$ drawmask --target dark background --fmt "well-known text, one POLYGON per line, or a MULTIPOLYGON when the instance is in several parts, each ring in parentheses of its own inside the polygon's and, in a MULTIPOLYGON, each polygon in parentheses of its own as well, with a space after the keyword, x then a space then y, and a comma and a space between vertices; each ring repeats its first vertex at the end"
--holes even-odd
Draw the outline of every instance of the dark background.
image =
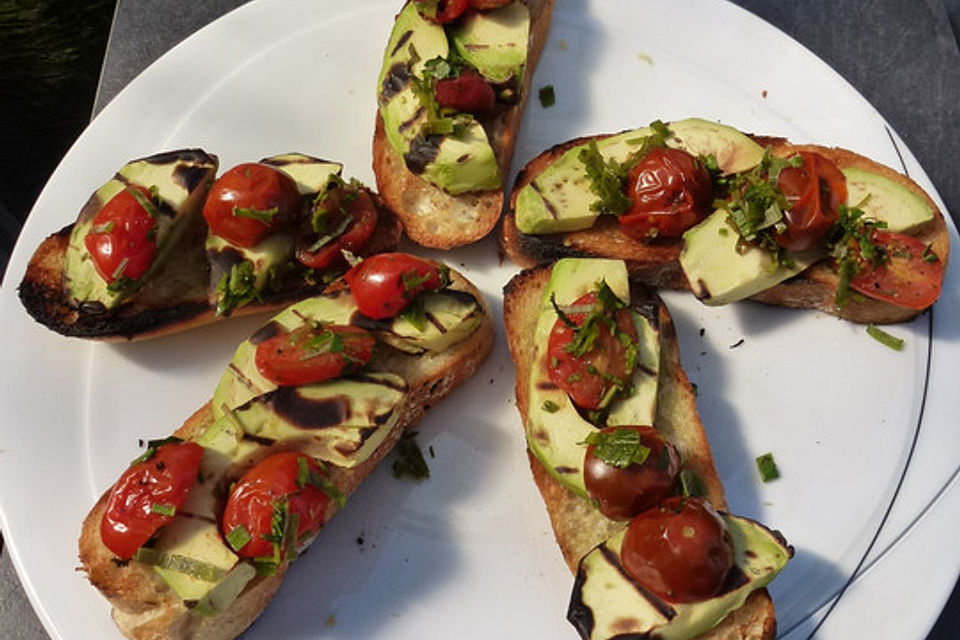
MULTIPOLYGON (((237 4, 228 0, 208 0, 200 7, 184 0, 119 0, 125 11, 118 12, 106 68, 104 60, 117 0, 0 0, 0 255, 0 275, 5 267, 21 225, 52 171, 95 112, 169 45, 150 21, 155 5, 176 6, 177 26, 186 33, 205 24, 214 15, 237 4), (104 81, 98 94, 98 82, 105 67, 104 81)), ((900 135, 924 167, 955 220, 960 212, 960 91, 960 0, 733 0, 791 35, 841 74, 873 104, 900 135)), ((3 548, 0 536, 0 638, 7 640, 39 640, 47 637, 28 605, 3 548)), ((960 590, 956 590, 928 640, 946 640, 960 638, 960 590)))

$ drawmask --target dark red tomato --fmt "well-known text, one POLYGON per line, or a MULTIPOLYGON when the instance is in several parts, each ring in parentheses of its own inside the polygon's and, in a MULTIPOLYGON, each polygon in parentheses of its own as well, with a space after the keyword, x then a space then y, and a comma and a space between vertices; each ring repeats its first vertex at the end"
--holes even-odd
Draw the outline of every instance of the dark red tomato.
POLYGON ((655 506, 671 493, 679 467, 679 458, 674 447, 662 438, 655 428, 648 426, 620 426, 603 428, 600 433, 612 435, 619 430, 631 430, 638 433, 640 444, 651 450, 642 464, 632 464, 622 468, 609 463, 597 456, 597 445, 590 444, 585 455, 584 476, 587 493, 597 502, 599 510, 608 518, 622 520, 629 519, 655 506))
POLYGON ((802 251, 813 247, 823 238, 837 218, 839 205, 845 203, 847 198, 846 180, 843 174, 831 161, 816 153, 800 152, 803 163, 800 167, 785 167, 779 174, 778 185, 790 204, 789 209, 784 212, 786 231, 775 236, 777 243, 789 251, 802 251))
POLYGON ((152 206, 153 197, 147 188, 137 185, 130 185, 113 197, 94 217, 91 228, 84 239, 85 247, 90 254, 97 272, 109 284, 122 277, 137 280, 149 269, 157 253, 156 232, 158 223, 146 206, 152 206))
POLYGON ((100 525, 101 538, 105 546, 120 559, 129 559, 162 527, 172 519, 172 514, 181 507, 196 481, 203 450, 201 446, 192 442, 162 444, 148 460, 131 465, 121 476, 111 491, 100 525))
POLYGON ((348 325, 327 325, 318 327, 304 325, 288 333, 275 336, 257 345, 255 363, 260 373, 270 381, 280 386, 308 384, 342 376, 356 371, 370 360, 375 342, 373 335, 360 328, 348 325))
POLYGON ((266 235, 299 219, 302 204, 302 200, 295 182, 287 175, 278 169, 262 163, 246 163, 235 166, 226 172, 213 183, 203 209, 203 215, 211 231, 237 246, 246 247, 254 246, 266 235))
MULTIPOLYGON (((548 342, 548 374, 551 381, 568 394, 576 405, 584 409, 591 410, 602 408, 618 381, 624 384, 633 371, 628 371, 627 347, 606 322, 598 323, 596 338, 590 350, 581 355, 574 355, 567 350, 575 338, 575 330, 559 318, 551 331, 548 342)), ((616 312, 615 317, 616 327, 635 345, 638 340, 638 334, 628 311, 623 309, 616 312)), ((572 307, 588 309, 593 306, 597 298, 596 293, 588 293, 576 300, 572 307)), ((566 314, 567 318, 578 327, 583 324, 588 315, 587 311, 574 311, 566 314)))
POLYGON ((393 317, 408 306, 421 293, 438 290, 447 284, 444 272, 437 263, 404 253, 386 253, 370 256, 350 269, 344 277, 351 290, 354 299, 361 313, 373 319, 381 319, 393 317))
POLYGON ((467 9, 469 4, 468 0, 416 0, 422 15, 432 21, 438 23, 444 23, 452 21, 458 18, 467 9))
POLYGON ((699 498, 669 497, 657 507, 641 513, 630 524, 625 535, 621 552, 621 562, 625 570, 647 589, 664 599, 675 602, 690 602, 702 600, 716 595, 722 587, 734 561, 734 549, 730 533, 722 519, 708 502, 699 498))
POLYGON ((314 229, 311 222, 307 221, 306 226, 298 240, 296 255, 298 261, 308 268, 323 269, 342 260, 342 250, 355 251, 364 245, 374 233, 378 219, 377 209, 369 193, 364 190, 344 185, 331 189, 319 207, 326 212, 323 216, 323 229, 319 232, 314 229), (315 250, 312 246, 322 242, 315 250))
POLYGON ((679 237, 685 231, 699 222, 709 211, 712 201, 712 185, 709 173, 704 165, 686 151, 665 147, 655 147, 637 164, 629 171, 625 194, 633 200, 632 208, 619 217, 619 225, 624 234, 638 240, 645 240, 655 237, 679 237))
POLYGON ((250 539, 236 551, 242 558, 256 558, 274 555, 274 543, 268 539, 272 531, 272 523, 276 504, 286 501, 288 515, 297 514, 297 539, 301 540, 315 534, 328 518, 332 499, 326 492, 310 483, 301 465, 306 465, 306 469, 321 477, 323 473, 313 458, 300 452, 288 451, 271 455, 258 463, 243 475, 230 492, 221 522, 221 530, 224 536, 228 536, 239 527, 243 527, 250 539))
POLYGON ((481 75, 472 69, 464 69, 458 77, 445 79, 437 81, 435 87, 435 95, 437 102, 440 107, 450 108, 462 113, 483 114, 491 111, 495 108, 496 97, 493 89, 481 75))
POLYGON ((881 230, 873 231, 871 241, 883 247, 887 260, 881 265, 863 264, 859 273, 850 280, 850 288, 872 298, 882 300, 903 307, 921 310, 930 306, 938 299, 941 291, 945 265, 938 257, 929 252, 926 245, 916 238, 902 234, 881 230))

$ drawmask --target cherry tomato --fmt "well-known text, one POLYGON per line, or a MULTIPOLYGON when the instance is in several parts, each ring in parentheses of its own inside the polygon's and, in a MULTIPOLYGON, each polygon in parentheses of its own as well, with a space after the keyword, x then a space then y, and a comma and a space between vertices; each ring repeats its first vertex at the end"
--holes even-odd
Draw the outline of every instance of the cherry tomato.
POLYGON ((459 112, 477 114, 483 114, 494 110, 496 99, 494 90, 480 74, 471 69, 464 69, 458 77, 439 80, 435 86, 435 96, 439 106, 453 109, 459 112))
POLYGON ((514 0, 469 0, 469 3, 472 8, 479 10, 487 10, 502 7, 510 3, 514 0))
POLYGON ((354 299, 361 313, 373 319, 382 319, 392 317, 404 309, 421 293, 440 289, 447 284, 446 272, 437 263, 404 253, 384 253, 368 257, 348 271, 344 277, 350 288, 354 299))
POLYGON ((702 600, 716 595, 722 587, 734 561, 734 549, 731 536, 723 520, 709 503, 701 499, 676 496, 665 500, 657 507, 641 513, 632 520, 626 532, 621 550, 621 562, 625 570, 647 589, 664 599, 676 602, 689 602, 702 600))
POLYGON ((370 360, 375 342, 373 335, 360 328, 347 325, 332 325, 318 326, 304 325, 288 333, 275 336, 258 344, 255 354, 255 364, 264 377, 280 386, 308 384, 341 376, 356 371, 370 360))
POLYGON ((712 185, 709 173, 704 165, 686 151, 667 147, 655 147, 637 164, 628 173, 626 195, 633 200, 632 208, 619 217, 619 225, 624 234, 638 240, 647 240, 653 237, 679 237, 685 231, 699 222, 709 211, 712 200, 712 185))
POLYGON ((372 198, 365 190, 343 185, 331 189, 318 207, 322 211, 323 229, 319 232, 314 229, 311 220, 307 222, 300 236, 296 253, 297 260, 307 268, 322 269, 342 260, 341 250, 354 251, 363 246, 373 234, 378 220, 377 210, 372 198), (313 251, 312 246, 321 240, 326 241, 313 251))
POLYGON ((158 529, 170 521, 173 513, 182 506, 190 490, 195 484, 203 452, 203 447, 193 442, 161 444, 149 459, 134 464, 125 470, 111 491, 100 525, 101 538, 105 546, 120 559, 129 559, 155 534, 158 529))
POLYGON ((620 467, 609 463, 597 455, 597 444, 590 444, 585 455, 584 476, 587 493, 596 501, 602 514, 611 519, 626 520, 655 506, 672 491, 679 468, 679 458, 674 447, 661 436, 654 427, 647 426, 619 426, 603 428, 600 433, 612 436, 619 430, 632 431, 639 435, 639 443, 649 449, 649 453, 643 463, 620 467))
MULTIPOLYGON (((577 406, 588 410, 601 409, 618 383, 626 383, 631 373, 627 362, 628 348, 612 329, 608 319, 597 323, 597 334, 591 349, 579 356, 569 352, 568 348, 575 339, 575 330, 559 318, 555 324, 548 339, 548 374, 551 381, 566 392, 577 406)), ((637 343, 638 335, 628 310, 622 309, 615 313, 615 322, 619 332, 633 344, 637 343)), ((574 301, 573 307, 592 307, 597 299, 596 293, 590 292, 574 301)), ((589 315, 586 311, 566 313, 567 318, 579 328, 589 315)))
POLYGON ((456 20, 467 9, 469 4, 468 0, 415 0, 423 16, 432 21, 440 24, 456 20))
POLYGON ((109 284, 122 277, 137 280, 149 269, 157 253, 156 233, 157 225, 155 218, 145 206, 152 206, 153 197, 147 188, 137 185, 130 185, 113 197, 94 217, 91 228, 84 239, 85 247, 90 254, 97 272, 109 284))
POLYGON ((234 549, 242 558, 256 558, 274 555, 274 542, 270 540, 275 507, 286 501, 288 517, 297 514, 297 540, 301 540, 317 532, 326 520, 331 501, 330 495, 310 482, 306 471, 313 472, 317 478, 324 475, 314 459, 300 452, 287 451, 271 455, 258 463, 243 475, 230 492, 221 522, 221 531, 228 541, 234 538, 230 534, 240 527, 250 536, 244 545, 234 549))
POLYGON ((838 207, 847 200, 846 180, 843 174, 831 161, 816 153, 800 152, 803 163, 800 167, 785 167, 779 174, 778 185, 790 204, 789 209, 784 212, 786 231, 775 236, 777 243, 789 251, 801 251, 814 247, 824 236, 838 217, 838 207))
POLYGON ((872 298, 886 301, 902 307, 921 310, 930 306, 938 299, 942 288, 944 265, 940 259, 928 251, 927 246, 918 239, 903 234, 876 229, 871 236, 871 240, 882 247, 887 258, 883 265, 863 264, 858 274, 852 278, 849 284, 850 288, 872 298))
POLYGON ((278 169, 262 163, 246 163, 235 166, 226 172, 213 183, 203 209, 203 215, 211 231, 237 246, 252 247, 269 233, 299 219, 302 201, 295 182, 287 175, 278 169))

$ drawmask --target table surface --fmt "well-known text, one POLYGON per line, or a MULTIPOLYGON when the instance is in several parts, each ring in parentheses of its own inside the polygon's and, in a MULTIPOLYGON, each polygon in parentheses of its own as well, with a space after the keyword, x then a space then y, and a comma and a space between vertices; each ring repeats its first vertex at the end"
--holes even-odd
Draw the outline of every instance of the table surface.
MULTIPOLYGON (((960 0, 858 0, 841 3, 828 0, 785 2, 777 0, 733 0, 799 41, 843 76, 870 101, 905 141, 930 177, 956 223, 960 224, 960 171, 956 171, 955 158, 960 157, 960 0)), ((207 0, 198 3, 181 0, 118 0, 93 112, 97 113, 149 64, 188 35, 247 0, 207 0)), ((48 640, 47 636, 24 595, 10 561, 0 545, 0 637, 9 640, 48 640)), ((956 639, 960 623, 960 588, 957 589, 927 640, 956 639)))

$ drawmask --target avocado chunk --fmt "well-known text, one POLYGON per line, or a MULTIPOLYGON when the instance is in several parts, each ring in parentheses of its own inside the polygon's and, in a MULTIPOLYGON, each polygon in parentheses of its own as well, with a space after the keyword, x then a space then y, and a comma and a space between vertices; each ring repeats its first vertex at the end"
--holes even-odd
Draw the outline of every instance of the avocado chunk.
POLYGON ((187 601, 198 600, 203 597, 234 568, 239 559, 233 551, 224 543, 215 518, 198 518, 185 513, 176 517, 166 526, 158 537, 152 549, 157 558, 153 568, 182 599, 187 601))
POLYGON ((857 207, 863 210, 867 217, 885 222, 889 231, 910 234, 934 218, 934 212, 924 198, 902 185, 880 174, 859 168, 851 167, 842 170, 846 178, 848 206, 857 207))
POLYGON ((665 640, 688 640, 712 628, 731 612, 743 605, 750 593, 769 584, 794 553, 779 534, 752 520, 724 514, 724 519, 732 535, 735 551, 734 565, 720 594, 707 600, 691 603, 680 603, 664 601, 643 588, 630 578, 620 563, 620 552, 626 529, 616 534, 584 556, 580 563, 568 612, 568 618, 584 640, 607 640, 630 637, 657 638, 665 640))
POLYGON ((287 174, 297 185, 299 191, 302 195, 309 196, 325 191, 332 177, 342 175, 342 164, 320 159, 301 153, 294 152, 269 157, 260 161, 265 164, 271 165, 287 174))
MULTIPOLYGON (((528 445, 531 451, 558 482, 581 496, 588 498, 583 476, 583 464, 586 451, 585 439, 597 428, 581 416, 567 394, 550 380, 547 372, 549 335, 558 317, 550 300, 553 294, 559 306, 570 305, 583 294, 596 290, 599 281, 604 281, 621 300, 630 302, 629 283, 625 263, 616 260, 594 259, 564 259, 556 262, 542 297, 534 340, 534 351, 528 390, 529 404, 526 424, 528 445)), ((610 412, 614 424, 637 424, 652 425, 656 407, 657 373, 659 369, 659 329, 650 310, 630 309, 641 340, 640 361, 634 376, 635 394, 611 404, 610 412)))
MULTIPOLYGON (((526 234, 561 233, 591 228, 599 214, 590 207, 598 198, 591 190, 591 185, 579 156, 587 144, 575 146, 567 150, 518 193, 515 214, 517 229, 526 234)), ((668 146, 682 149, 694 155, 713 156, 724 174, 740 173, 759 164, 765 150, 748 136, 731 127, 696 118, 673 122, 667 125, 673 136, 666 141, 668 146)), ((642 145, 644 139, 654 132, 650 127, 620 133, 598 140, 597 147, 604 159, 623 162, 642 145)))
POLYGON ((352 468, 367 459, 386 437, 392 427, 397 423, 408 389, 406 382, 394 373, 376 372, 345 378, 338 378, 307 385, 278 387, 233 410, 233 418, 243 431, 243 437, 254 439, 258 444, 269 446, 279 442, 320 460, 343 468, 352 468))
POLYGON ((725 209, 718 209, 700 224, 686 231, 683 237, 684 245, 679 257, 679 263, 695 295, 705 304, 717 306, 743 299, 773 286, 801 272, 824 257, 825 250, 818 248, 790 254, 794 264, 789 266, 777 261, 775 253, 766 249, 741 242, 739 233, 725 209))
POLYGON ((217 158, 197 149, 190 149, 163 153, 128 162, 117 174, 94 193, 81 211, 73 227, 64 259, 64 295, 73 306, 96 304, 108 309, 114 308, 135 294, 136 287, 119 289, 111 288, 97 271, 84 242, 96 216, 105 205, 129 185, 136 185, 155 190, 160 201, 157 211, 157 254, 151 266, 140 280, 141 284, 151 278, 198 217, 206 195, 218 168, 217 158))
POLYGON ((505 83, 513 78, 521 79, 526 62, 530 24, 529 10, 522 2, 515 1, 494 10, 469 12, 450 28, 450 40, 461 57, 477 69, 480 74, 494 83, 505 83))
POLYGON ((409 2, 398 15, 385 52, 378 80, 378 104, 388 142, 395 152, 402 157, 409 170, 432 184, 454 194, 500 188, 502 179, 497 162, 483 126, 467 114, 458 114, 458 123, 451 133, 438 133, 424 130, 437 106, 424 100, 433 101, 432 96, 424 95, 424 63, 436 58, 447 58, 449 51, 447 34, 443 27, 422 17, 413 2, 409 2))

